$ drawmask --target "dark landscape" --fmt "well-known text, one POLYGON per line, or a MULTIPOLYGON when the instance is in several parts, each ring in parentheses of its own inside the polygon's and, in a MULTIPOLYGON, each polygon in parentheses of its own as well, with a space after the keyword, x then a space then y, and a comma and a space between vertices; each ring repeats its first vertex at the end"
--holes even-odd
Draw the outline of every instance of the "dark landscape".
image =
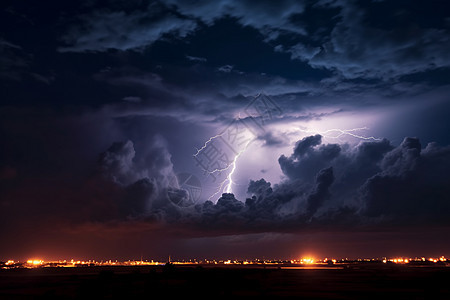
POLYGON ((419 265, 413 266, 376 263, 356 263, 329 267, 325 266, 313 266, 307 267, 287 265, 268 266, 256 265, 247 266, 243 265, 195 265, 123 266, 61 268, 56 267, 0 270, 0 299, 120 299, 149 298, 164 296, 176 296, 180 297, 195 296, 219 297, 224 296, 271 296, 282 297, 295 296, 304 299, 380 299, 385 296, 394 299, 450 299, 450 289, 448 283, 450 279, 450 268, 442 265, 419 265))

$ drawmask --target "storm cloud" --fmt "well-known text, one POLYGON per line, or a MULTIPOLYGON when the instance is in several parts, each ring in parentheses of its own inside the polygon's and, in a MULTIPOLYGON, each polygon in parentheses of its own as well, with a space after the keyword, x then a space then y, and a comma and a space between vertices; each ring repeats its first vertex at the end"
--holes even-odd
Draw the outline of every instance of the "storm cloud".
POLYGON ((344 213, 348 226, 366 228, 366 226, 404 225, 410 222, 419 222, 425 226, 441 222, 446 224, 445 217, 449 211, 448 190, 444 188, 450 179, 444 171, 450 162, 449 148, 430 143, 423 150, 417 138, 407 138, 397 147, 392 146, 387 140, 364 142, 354 146, 331 144, 322 145, 320 135, 307 137, 297 142, 289 159, 282 155, 280 161, 280 165, 298 158, 306 159, 306 154, 313 161, 324 155, 330 159, 321 159, 322 164, 314 168, 302 167, 301 160, 296 161, 298 169, 302 169, 301 173, 289 168, 283 170, 288 177, 282 182, 273 186, 264 179, 249 182, 248 191, 253 197, 246 199, 245 203, 238 200, 231 194, 225 194, 215 203, 208 201, 196 208, 197 215, 192 219, 217 229, 227 230, 238 227, 243 230, 273 230, 278 231, 305 230, 311 226, 332 227, 341 223, 344 213), (342 151, 329 151, 329 149, 342 149, 342 151))
POLYGON ((450 179, 446 171, 449 165, 449 148, 439 146, 434 143, 430 143, 423 150, 418 139, 414 138, 406 138, 401 145, 385 155, 381 163, 381 172, 368 179, 362 187, 362 197, 364 205, 362 211, 365 215, 376 217, 383 216, 411 220, 415 218, 429 222, 445 222, 450 208, 448 183, 450 179))
MULTIPOLYGON (((444 50, 449 46, 448 27, 440 27, 447 22, 444 14, 438 13, 434 22, 426 23, 414 9, 406 11, 399 2, 387 8, 387 4, 380 1, 365 4, 351 1, 320 1, 313 5, 305 1, 280 1, 274 4, 269 1, 264 1, 255 6, 249 1, 224 0, 214 2, 204 1, 132 2, 120 5, 111 0, 110 10, 98 10, 94 9, 77 17, 79 21, 77 26, 72 26, 62 39, 67 46, 61 47, 60 51, 105 51, 109 49, 127 50, 132 49, 139 50, 168 35, 183 38, 201 28, 201 23, 211 26, 219 20, 228 17, 235 18, 239 24, 257 29, 274 48, 291 54, 291 58, 303 61, 312 67, 328 69, 338 75, 348 79, 363 78, 380 78, 385 80, 410 74, 424 72, 449 66, 448 52, 444 50), (334 21, 320 28, 307 26, 309 19, 314 16, 321 17, 331 15, 334 21), (378 10, 387 13, 382 23, 373 16, 378 10), (295 44, 283 43, 285 37, 301 41, 295 44), (397 23, 397 28, 385 27, 390 23, 397 23)), ((428 14, 444 9, 439 1, 432 1, 430 8, 422 12, 428 14)), ((418 7, 419 3, 412 1, 413 8, 418 7)))
POLYGON ((176 36, 183 37, 191 31, 196 28, 196 23, 191 20, 180 18, 159 2, 151 2, 145 1, 147 5, 135 1, 125 4, 115 3, 111 1, 111 9, 105 10, 96 10, 95 8, 90 12, 76 16, 79 20, 76 26, 72 26, 62 38, 63 43, 67 45, 59 48, 59 51, 105 51, 109 49, 116 49, 123 50, 134 49, 138 50, 149 45, 163 37, 166 34, 173 34, 176 36))

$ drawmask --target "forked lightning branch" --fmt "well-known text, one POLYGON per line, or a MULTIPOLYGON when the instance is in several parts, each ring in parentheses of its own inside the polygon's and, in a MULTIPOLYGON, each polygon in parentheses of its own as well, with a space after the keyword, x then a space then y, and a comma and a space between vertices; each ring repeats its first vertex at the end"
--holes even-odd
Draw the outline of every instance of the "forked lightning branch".
POLYGON ((251 100, 249 104, 244 109, 245 117, 235 119, 220 133, 209 138, 196 152, 193 156, 197 165, 201 168, 204 174, 212 179, 214 183, 218 182, 216 191, 207 199, 210 200, 215 196, 221 192, 232 193, 234 183, 233 176, 237 168, 237 164, 240 156, 247 150, 250 145, 257 137, 257 132, 264 131, 264 125, 275 117, 281 115, 281 110, 271 98, 263 94, 259 94, 251 100), (223 176, 224 172, 227 175, 223 176))
MULTIPOLYGON (((257 137, 257 132, 261 133, 265 130, 264 126, 275 118, 281 115, 281 110, 271 98, 263 94, 258 94, 247 106, 244 110, 246 117, 234 119, 223 131, 209 138, 193 155, 197 166, 201 168, 204 175, 212 179, 213 183, 217 186, 214 193, 209 196, 207 200, 210 200, 220 193, 232 193, 234 183, 233 176, 238 168, 238 162, 241 155, 248 149, 250 145, 257 137)), ((371 136, 364 136, 358 132, 368 130, 367 126, 358 128, 345 129, 335 128, 322 131, 315 130, 297 129, 301 132, 309 134, 319 134, 324 137, 338 140, 345 136, 363 140, 372 140, 377 141, 381 139, 371 136)))
POLYGON ((205 176, 210 177, 214 183, 218 182, 216 192, 209 196, 208 200, 210 200, 215 196, 221 192, 232 193, 233 185, 233 175, 236 170, 239 157, 247 150, 249 146, 257 136, 245 125, 241 119, 237 119, 232 122, 223 132, 208 139, 205 143, 193 156, 197 164, 202 170, 205 176))

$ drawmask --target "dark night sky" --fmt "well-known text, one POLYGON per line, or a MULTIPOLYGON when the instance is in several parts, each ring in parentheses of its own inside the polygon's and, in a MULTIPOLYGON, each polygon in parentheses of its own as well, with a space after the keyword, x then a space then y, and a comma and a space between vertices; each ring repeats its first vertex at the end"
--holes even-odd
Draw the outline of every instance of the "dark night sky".
POLYGON ((317 1, 183 0, 151 1, 140 0, 26 1, 2 1, 0 9, 0 205, 0 259, 53 258, 136 258, 163 259, 170 255, 175 258, 296 258, 304 254, 339 257, 409 255, 450 255, 450 121, 450 7, 447 1, 374 1, 328 0, 317 1))

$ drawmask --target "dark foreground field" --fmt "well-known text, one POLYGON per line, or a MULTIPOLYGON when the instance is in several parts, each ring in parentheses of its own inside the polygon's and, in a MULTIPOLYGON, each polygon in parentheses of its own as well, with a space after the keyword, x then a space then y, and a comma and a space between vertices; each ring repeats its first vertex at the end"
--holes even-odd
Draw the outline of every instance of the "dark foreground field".
POLYGON ((296 296, 301 299, 380 299, 389 297, 389 299, 450 299, 450 267, 418 267, 375 265, 365 266, 357 266, 337 268, 305 269, 252 266, 215 267, 211 266, 174 266, 169 268, 161 266, 129 267, 50 268, 0 270, 0 299, 149 299, 159 297, 177 296, 185 298, 189 296, 217 298, 223 296, 296 296))

